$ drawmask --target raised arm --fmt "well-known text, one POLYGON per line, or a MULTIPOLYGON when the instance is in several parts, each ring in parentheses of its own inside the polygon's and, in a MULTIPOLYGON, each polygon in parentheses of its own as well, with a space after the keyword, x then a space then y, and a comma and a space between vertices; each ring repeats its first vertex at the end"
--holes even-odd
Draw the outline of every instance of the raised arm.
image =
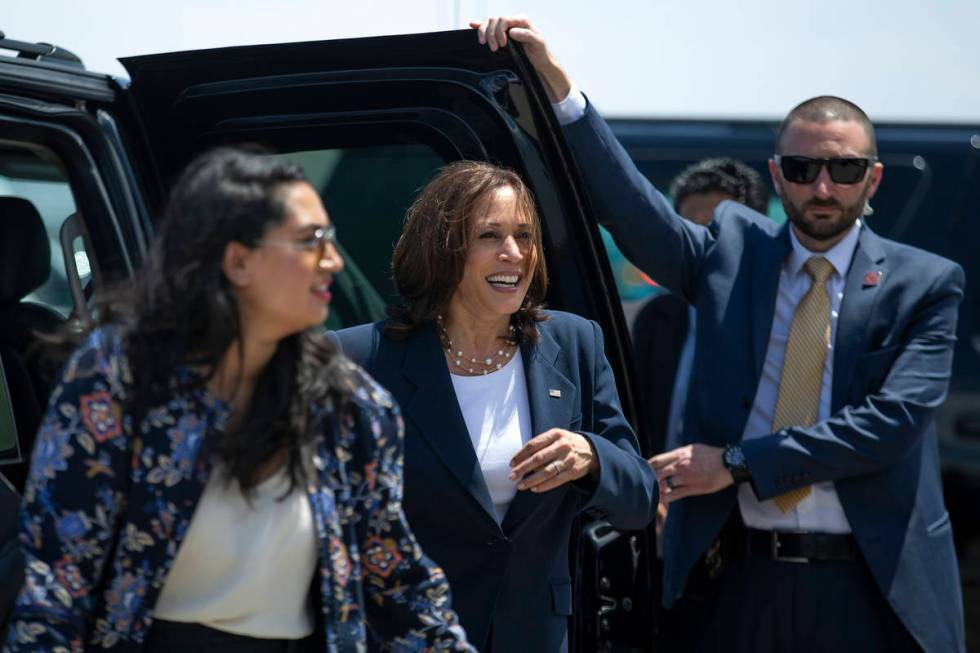
MULTIPOLYGON (((714 237, 708 229, 681 218, 674 210, 671 204, 640 172, 595 109, 583 99, 579 105, 585 108, 557 114, 564 125, 564 133, 573 152, 596 219, 611 232, 617 244, 631 262, 661 284, 691 302, 695 301, 697 280, 703 261, 714 243, 714 237)), ((579 92, 569 76, 549 50, 543 34, 525 16, 501 16, 470 24, 478 31, 478 39, 493 51, 506 45, 508 37, 521 45, 539 76, 553 104, 563 103, 579 92)))
POLYGON ((548 49, 544 36, 531 22, 527 16, 521 15, 490 17, 482 21, 471 21, 470 26, 478 31, 480 45, 487 45, 492 52, 507 45, 508 37, 523 45, 524 50, 539 76, 552 103, 557 103, 567 98, 572 88, 572 81, 548 49))

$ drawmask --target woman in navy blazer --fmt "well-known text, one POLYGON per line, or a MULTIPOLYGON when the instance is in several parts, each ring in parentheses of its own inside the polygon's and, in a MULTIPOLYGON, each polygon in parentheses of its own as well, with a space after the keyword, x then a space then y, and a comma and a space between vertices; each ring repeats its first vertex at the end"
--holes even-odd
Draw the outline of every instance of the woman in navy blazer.
POLYGON ((565 650, 572 597, 568 547, 573 519, 587 509, 625 530, 645 527, 653 517, 657 502, 656 482, 647 462, 639 455, 635 435, 622 414, 612 371, 604 355, 601 330, 595 323, 570 314, 542 310, 547 281, 537 214, 529 190, 515 173, 483 163, 460 162, 444 168, 412 205, 393 257, 394 282, 405 303, 385 322, 343 330, 336 334, 346 354, 365 367, 401 404, 406 421, 404 508, 417 538, 430 556, 445 569, 453 592, 454 606, 471 642, 484 652, 532 651, 546 653, 565 650))

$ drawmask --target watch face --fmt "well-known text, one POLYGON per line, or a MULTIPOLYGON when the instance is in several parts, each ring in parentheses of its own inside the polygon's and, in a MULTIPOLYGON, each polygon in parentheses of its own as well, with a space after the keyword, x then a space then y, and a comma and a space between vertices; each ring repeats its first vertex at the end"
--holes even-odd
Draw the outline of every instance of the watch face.
POLYGON ((750 477, 745 457, 740 447, 736 445, 728 445, 725 449, 723 455, 723 461, 726 467, 730 472, 735 482, 738 483, 749 481, 750 477))
POLYGON ((740 447, 734 446, 726 447, 724 454, 724 461, 728 467, 742 467, 745 463, 745 458, 740 447))

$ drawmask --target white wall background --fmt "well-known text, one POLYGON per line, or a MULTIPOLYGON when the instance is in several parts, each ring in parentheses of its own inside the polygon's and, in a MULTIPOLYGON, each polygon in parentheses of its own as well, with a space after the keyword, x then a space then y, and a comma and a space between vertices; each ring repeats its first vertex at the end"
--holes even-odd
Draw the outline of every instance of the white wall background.
POLYGON ((778 118, 801 99, 824 93, 842 95, 860 104, 876 120, 980 123, 980 0, 743 0, 739 3, 721 0, 275 0, 46 0, 0 0, 0 29, 13 39, 54 42, 80 54, 89 69, 123 75, 115 57, 186 49, 442 30, 464 27, 468 19, 492 13, 523 12, 534 18, 575 80, 607 115, 778 118))

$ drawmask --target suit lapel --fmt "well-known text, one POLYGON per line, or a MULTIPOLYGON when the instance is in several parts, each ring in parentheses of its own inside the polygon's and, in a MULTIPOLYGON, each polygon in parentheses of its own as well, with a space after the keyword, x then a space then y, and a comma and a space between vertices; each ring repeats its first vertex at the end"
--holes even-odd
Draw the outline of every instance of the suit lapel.
POLYGON ((456 396, 438 337, 433 327, 429 326, 420 329, 405 342, 405 354, 402 372, 415 386, 415 391, 410 400, 402 407, 404 415, 416 425, 421 436, 426 439, 455 478, 489 516, 496 522, 495 511, 456 396))
MULTIPOLYGON (((543 323, 539 326, 540 340, 536 345, 525 345, 521 347, 532 427, 532 438, 551 428, 568 428, 574 416, 577 393, 576 386, 555 367, 561 348, 543 323)), ((547 496, 519 490, 509 507, 502 524, 503 530, 507 532, 526 517, 547 496)))
MULTIPOLYGON (((767 236, 757 238, 757 246, 753 249, 752 260, 753 269, 751 294, 752 298, 752 324, 754 375, 753 393, 757 387, 763 368, 775 311, 781 268, 792 247, 789 234, 789 221, 783 225, 775 238, 767 236)), ((763 236, 762 230, 756 232, 759 236, 763 236)))
POLYGON ((862 226, 858 242, 845 281, 844 295, 840 309, 834 345, 834 358, 831 411, 835 412, 844 405, 857 358, 864 349, 868 323, 881 287, 888 279, 886 258, 878 237, 866 227, 862 226))

